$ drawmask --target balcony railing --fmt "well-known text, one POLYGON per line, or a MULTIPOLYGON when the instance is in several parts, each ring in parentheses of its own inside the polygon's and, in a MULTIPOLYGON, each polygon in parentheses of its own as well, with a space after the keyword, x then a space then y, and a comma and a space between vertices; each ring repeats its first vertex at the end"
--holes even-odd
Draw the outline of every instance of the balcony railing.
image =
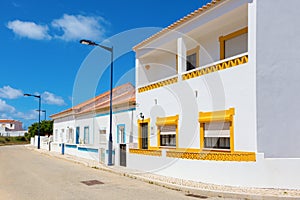
POLYGON ((204 66, 185 73, 182 76, 182 80, 186 80, 204 75, 218 71, 226 69, 240 65, 248 62, 248 57, 247 53, 246 53, 235 56, 227 59, 216 62, 215 63, 204 66))
MULTIPOLYGON (((206 65, 184 73, 181 76, 182 80, 186 80, 204 75, 222 70, 228 69, 229 68, 238 66, 243 64, 248 63, 248 53, 244 53, 230 58, 206 65)), ((170 77, 169 77, 165 79, 154 82, 148 85, 143 86, 138 88, 138 92, 140 93, 144 92, 158 88, 168 85, 173 84, 178 82, 178 75, 170 77)))
POLYGON ((173 84, 178 82, 178 77, 177 75, 174 77, 175 76, 171 77, 170 77, 166 79, 162 80, 152 83, 149 85, 144 86, 139 88, 138 91, 139 93, 154 89, 168 85, 173 84))

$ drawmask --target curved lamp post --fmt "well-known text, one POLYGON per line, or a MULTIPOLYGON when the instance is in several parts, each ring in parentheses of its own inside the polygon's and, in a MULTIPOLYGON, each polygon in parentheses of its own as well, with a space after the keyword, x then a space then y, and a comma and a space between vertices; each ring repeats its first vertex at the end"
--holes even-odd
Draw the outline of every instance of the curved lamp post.
POLYGON ((31 96, 39 99, 39 107, 38 112, 39 110, 39 115, 38 130, 38 144, 37 149, 40 149, 40 118, 41 104, 41 95, 26 94, 23 95, 26 96, 31 96))
POLYGON ((80 43, 85 45, 96 46, 97 46, 110 52, 111 54, 111 58, 110 75, 110 129, 109 136, 108 153, 108 166, 112 166, 112 147, 113 143, 112 138, 112 102, 113 84, 113 47, 108 47, 101 45, 89 40, 80 40, 80 43))

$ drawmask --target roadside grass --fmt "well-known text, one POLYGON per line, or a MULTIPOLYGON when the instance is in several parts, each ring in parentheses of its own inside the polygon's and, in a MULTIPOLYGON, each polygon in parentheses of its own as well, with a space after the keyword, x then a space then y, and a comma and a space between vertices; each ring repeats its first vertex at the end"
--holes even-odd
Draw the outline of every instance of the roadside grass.
POLYGON ((29 142, 26 137, 23 136, 13 137, 0 136, 0 146, 9 145, 27 144, 29 144, 29 142))

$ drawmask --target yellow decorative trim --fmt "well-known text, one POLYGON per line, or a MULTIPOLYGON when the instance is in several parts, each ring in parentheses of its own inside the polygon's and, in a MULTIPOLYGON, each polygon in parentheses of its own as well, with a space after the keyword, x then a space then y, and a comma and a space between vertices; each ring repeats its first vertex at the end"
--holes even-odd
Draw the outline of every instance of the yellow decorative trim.
POLYGON ((220 47, 220 58, 221 60, 225 58, 225 41, 233 38, 243 34, 248 33, 248 27, 246 27, 244 28, 229 34, 225 36, 221 36, 219 37, 220 47))
POLYGON ((154 150, 138 149, 129 149, 129 153, 136 154, 146 155, 151 156, 162 156, 162 154, 161 150, 154 150))
POLYGON ((241 161, 250 162, 255 162, 256 160, 256 154, 253 152, 233 152, 235 153, 225 152, 187 152, 181 151, 183 152, 177 151, 167 151, 166 154, 167 157, 176 158, 187 159, 202 160, 221 161, 234 161, 243 162, 241 161))
POLYGON ((174 77, 174 78, 169 79, 159 82, 155 83, 139 88, 138 87, 138 92, 140 93, 148 91, 154 89, 168 85, 173 84, 178 82, 178 77, 174 77))
POLYGON ((141 128, 141 124, 144 123, 148 123, 148 147, 149 149, 150 141, 150 125, 149 127, 150 122, 150 118, 146 118, 148 119, 140 120, 140 118, 137 122, 138 126, 138 148, 141 149, 142 149, 142 139, 141 128))
POLYGON ((199 112, 199 119, 198 117, 199 122, 204 123, 210 122, 223 121, 232 121, 232 118, 235 113, 235 109, 233 108, 229 108, 231 109, 226 110, 210 112, 199 112))
POLYGON ((176 116, 162 117, 157 117, 156 121, 156 125, 158 126, 171 125, 177 125, 178 120, 179 116, 180 115, 174 115, 176 116))
POLYGON ((237 66, 243 64, 248 63, 248 55, 246 55, 230 60, 226 61, 216 65, 211 66, 197 70, 191 72, 186 74, 183 74, 182 77, 183 80, 187 80, 193 78, 201 76, 218 71, 226 69, 237 66))
POLYGON ((233 108, 229 108, 231 109, 221 111, 207 112, 199 112, 199 116, 198 120, 200 124, 200 149, 203 150, 204 148, 204 125, 205 123, 214 122, 220 122, 224 121, 225 122, 230 122, 230 152, 233 153, 234 153, 234 121, 233 116, 235 113, 235 109, 233 108))
MULTIPOLYGON (((162 117, 157 117, 156 122, 156 124, 159 128, 159 126, 170 125, 176 125, 176 148, 178 148, 178 123, 179 115, 174 115, 176 116, 162 117)), ((160 130, 158 127, 157 132, 157 145, 159 148, 160 144, 160 130)))

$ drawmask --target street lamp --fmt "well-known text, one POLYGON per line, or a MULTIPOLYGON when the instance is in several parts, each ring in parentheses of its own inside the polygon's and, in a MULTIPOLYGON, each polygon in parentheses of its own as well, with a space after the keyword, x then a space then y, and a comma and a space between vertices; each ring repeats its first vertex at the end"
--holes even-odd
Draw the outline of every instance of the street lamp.
MULTIPOLYGON (((46 114, 46 110, 40 110, 40 112, 43 112, 45 115, 44 116, 44 120, 46 120, 46 114)), ((38 111, 39 111, 39 110, 35 110, 38 111)))
POLYGON ((37 148, 40 149, 40 118, 41 104, 41 95, 26 94, 23 95, 26 96, 31 96, 39 99, 39 110, 38 108, 39 113, 39 117, 38 130, 38 144, 37 148))
POLYGON ((112 147, 113 143, 112 138, 112 102, 113 84, 113 47, 108 47, 101 45, 89 40, 80 40, 80 43, 85 45, 96 46, 100 47, 110 52, 111 54, 111 58, 110 75, 110 128, 109 137, 108 154, 108 166, 112 166, 112 147))

